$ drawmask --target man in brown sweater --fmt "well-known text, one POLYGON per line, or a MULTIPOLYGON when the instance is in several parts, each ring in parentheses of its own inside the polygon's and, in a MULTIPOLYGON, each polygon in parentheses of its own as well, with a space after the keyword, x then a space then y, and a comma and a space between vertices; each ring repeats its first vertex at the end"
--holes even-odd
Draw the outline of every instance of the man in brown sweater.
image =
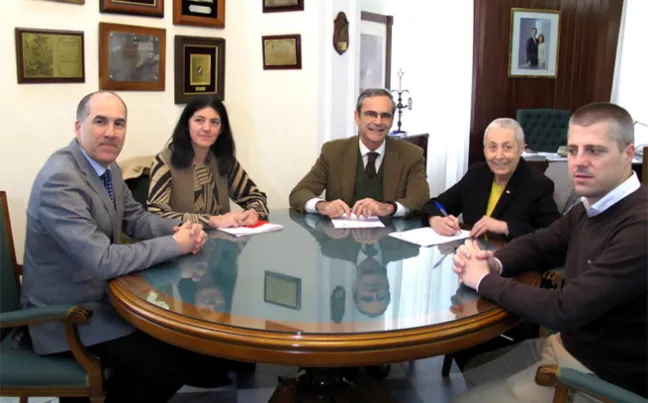
MULTIPOLYGON (((459 402, 552 402, 554 389, 536 385, 534 379, 537 367, 542 364, 555 364, 594 374, 603 379, 640 395, 647 397, 648 361, 647 275, 648 269, 648 188, 641 185, 630 167, 635 152, 633 122, 627 111, 615 104, 597 103, 585 106, 575 112, 570 120, 568 140, 568 166, 575 190, 582 198, 582 202, 548 228, 514 240, 506 247, 494 252, 481 251, 474 241, 469 240, 456 252, 454 269, 466 286, 476 289, 480 294, 520 317, 558 332, 547 338, 529 340, 505 351, 490 352, 468 364, 464 374, 469 390, 459 398, 459 402), (508 277, 530 270, 542 271, 565 264, 565 285, 557 289, 542 289, 524 285, 508 277)), ((587 401, 585 394, 577 393, 574 402, 587 401)))

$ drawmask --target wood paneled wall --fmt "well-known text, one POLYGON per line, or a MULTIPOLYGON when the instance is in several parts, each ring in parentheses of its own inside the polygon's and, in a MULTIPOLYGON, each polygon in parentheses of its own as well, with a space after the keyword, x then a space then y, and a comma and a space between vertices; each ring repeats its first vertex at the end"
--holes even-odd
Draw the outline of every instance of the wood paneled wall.
POLYGON ((618 37, 624 0, 474 0, 473 93, 469 159, 470 163, 483 160, 482 139, 485 128, 494 119, 500 117, 515 118, 516 109, 539 108, 565 109, 572 111, 588 103, 610 100, 614 71, 618 37), (557 78, 508 78, 511 21, 510 8, 548 9, 561 11, 557 78))

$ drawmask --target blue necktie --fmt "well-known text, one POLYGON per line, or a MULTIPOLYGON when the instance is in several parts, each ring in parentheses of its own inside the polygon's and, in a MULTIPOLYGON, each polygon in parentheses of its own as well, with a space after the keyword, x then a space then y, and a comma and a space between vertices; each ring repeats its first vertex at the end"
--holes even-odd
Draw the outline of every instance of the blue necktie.
POLYGON ((100 177, 102 178, 104 183, 104 187, 105 187, 111 200, 114 202, 114 194, 113 185, 111 177, 111 173, 109 169, 106 169, 105 173, 100 177))

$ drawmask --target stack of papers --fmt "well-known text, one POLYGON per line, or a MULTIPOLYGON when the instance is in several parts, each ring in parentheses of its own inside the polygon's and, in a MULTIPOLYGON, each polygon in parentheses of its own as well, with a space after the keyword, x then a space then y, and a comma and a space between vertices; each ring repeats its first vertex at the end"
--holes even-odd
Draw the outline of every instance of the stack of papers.
POLYGON ((352 214, 348 217, 345 216, 331 219, 331 221, 333 224, 334 228, 365 228, 384 227, 384 225, 377 216, 362 217, 352 214))
POLYGON ((424 227, 407 231, 391 233, 388 235, 398 239, 425 247, 442 244, 451 242, 456 240, 465 239, 469 237, 470 232, 462 229, 459 234, 451 236, 446 236, 440 235, 430 227, 424 227))
POLYGON ((283 225, 272 223, 266 222, 268 221, 259 220, 256 225, 243 227, 233 228, 219 228, 219 230, 227 233, 237 237, 262 233, 267 232, 275 231, 283 229, 283 225))

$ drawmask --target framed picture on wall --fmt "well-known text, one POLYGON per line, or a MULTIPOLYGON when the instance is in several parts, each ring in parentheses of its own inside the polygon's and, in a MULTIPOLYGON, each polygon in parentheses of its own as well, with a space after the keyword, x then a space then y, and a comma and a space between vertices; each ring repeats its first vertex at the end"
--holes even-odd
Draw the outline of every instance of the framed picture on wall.
POLYGON ((166 29, 106 23, 100 22, 99 27, 99 88, 112 90, 153 91, 165 91, 166 29))
POLYGON ((538 77, 555 78, 557 75, 560 26, 560 10, 544 10, 513 8, 511 12, 511 26, 509 60, 509 69, 508 73, 510 77, 538 77))
POLYGON ((164 0, 100 0, 100 12, 104 13, 125 14, 129 15, 146 16, 164 18, 164 0))
POLYGON ((266 13, 275 12, 298 11, 304 11, 304 0, 262 0, 263 4, 263 12, 266 13))
POLYGON ((17 75, 18 84, 37 83, 85 83, 84 44, 84 33, 80 31, 69 31, 15 28, 17 75))
POLYGON ((360 92, 369 88, 379 88, 390 89, 391 83, 391 58, 393 17, 374 13, 366 12, 361 12, 360 37, 360 57, 359 88, 360 92))
POLYGON ((64 3, 77 4, 81 5, 85 4, 85 0, 48 0, 51 1, 60 2, 64 3))
POLYGON ((301 52, 301 34, 291 34, 288 35, 262 36, 263 68, 268 70, 285 69, 302 69, 301 52))
POLYGON ((224 28, 225 24, 225 0, 173 0, 173 25, 186 25, 207 27, 216 28, 224 28))
POLYGON ((193 96, 201 94, 215 94, 224 100, 225 66, 225 39, 221 38, 183 36, 175 35, 175 104, 187 103, 193 96))

